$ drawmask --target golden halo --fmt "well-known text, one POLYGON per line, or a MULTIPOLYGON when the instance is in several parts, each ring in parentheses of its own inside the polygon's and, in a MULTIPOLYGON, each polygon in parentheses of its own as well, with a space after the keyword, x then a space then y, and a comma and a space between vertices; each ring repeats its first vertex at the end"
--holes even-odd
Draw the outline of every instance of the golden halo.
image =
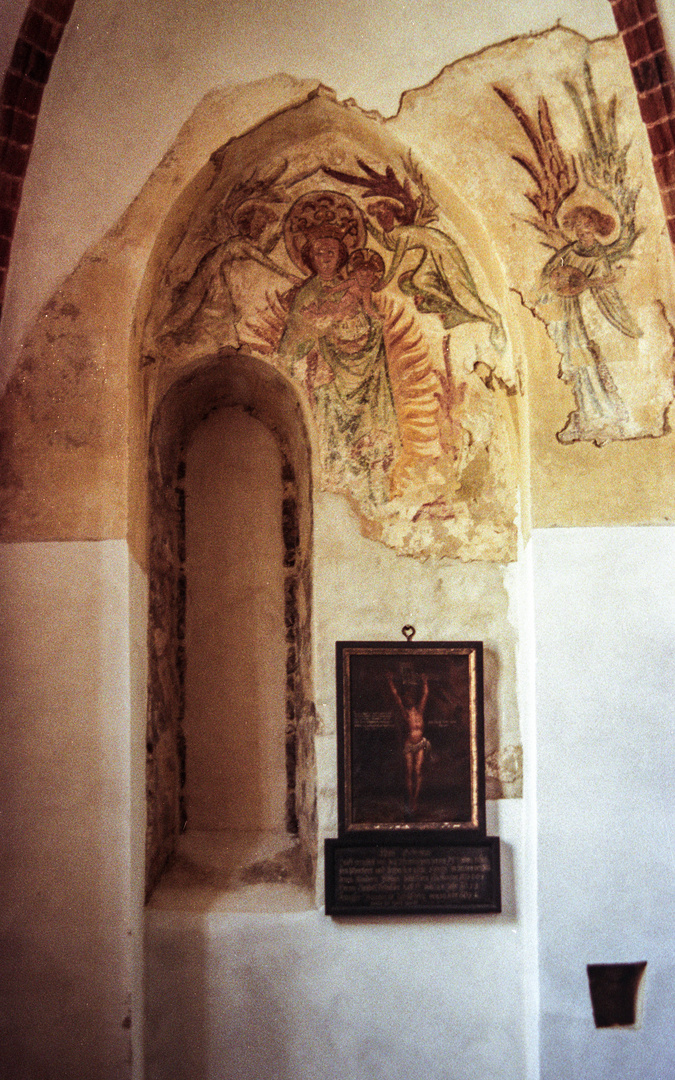
POLYGON ((298 198, 288 212, 284 224, 284 239, 289 256, 295 265, 306 273, 308 269, 302 254, 309 239, 329 236, 339 240, 345 245, 348 253, 365 245, 366 229, 362 212, 353 200, 346 195, 332 190, 310 192, 298 198))

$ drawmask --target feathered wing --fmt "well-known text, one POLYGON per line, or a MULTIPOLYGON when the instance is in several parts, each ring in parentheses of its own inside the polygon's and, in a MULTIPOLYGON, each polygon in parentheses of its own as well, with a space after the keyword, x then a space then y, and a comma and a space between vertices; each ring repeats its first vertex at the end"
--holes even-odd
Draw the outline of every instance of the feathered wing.
POLYGON ((578 172, 574 156, 565 154, 558 140, 551 118, 547 100, 543 97, 539 98, 536 122, 531 118, 508 90, 494 85, 495 92, 507 106, 524 132, 534 153, 534 158, 514 153, 511 158, 520 165, 534 182, 535 187, 524 194, 526 198, 536 211, 536 215, 524 219, 546 238, 541 242, 546 246, 558 249, 567 242, 558 225, 558 214, 563 203, 576 190, 579 181, 578 172))
POLYGON ((260 176, 258 169, 254 169, 250 174, 233 185, 224 200, 218 208, 218 213, 226 219, 232 221, 237 210, 246 202, 257 199, 272 203, 282 204, 285 200, 285 195, 283 187, 279 181, 288 168, 288 163, 285 159, 273 165, 266 175, 260 176))
POLYGON ((404 169, 415 186, 419 194, 416 200, 416 208, 414 221, 417 226, 426 226, 438 220, 438 205, 433 198, 428 184, 419 166, 409 151, 403 161, 404 169))
POLYGON ((439 379, 433 367, 423 334, 414 316, 399 303, 384 294, 379 294, 374 299, 383 321, 383 333, 389 373, 398 421, 404 460, 408 462, 416 458, 438 457, 440 453, 438 415, 439 379))
POLYGON ((356 175, 324 166, 323 171, 331 177, 345 184, 359 187, 364 197, 391 199, 399 204, 398 221, 403 224, 411 224, 416 221, 419 205, 418 199, 413 195, 409 175, 401 183, 390 164, 386 166, 384 172, 380 173, 358 157, 356 162, 362 171, 362 175, 356 175))
POLYGON ((584 86, 587 104, 574 82, 566 81, 564 85, 577 113, 583 134, 584 150, 578 155, 585 183, 599 193, 614 207, 620 224, 619 236, 611 245, 605 245, 605 252, 611 263, 615 262, 629 254, 640 233, 636 227, 635 214, 640 185, 629 181, 627 169, 627 159, 630 143, 619 144, 617 128, 617 97, 613 96, 605 108, 600 103, 593 81, 590 65, 586 63, 584 67, 584 86))
POLYGON ((386 166, 384 172, 379 172, 361 159, 357 158, 357 163, 362 171, 362 176, 324 166, 323 170, 326 174, 343 183, 359 187, 364 198, 384 198, 397 202, 399 206, 397 217, 399 224, 425 226, 438 219, 438 206, 433 198, 429 187, 420 168, 409 151, 401 161, 405 176, 402 183, 390 164, 386 166))

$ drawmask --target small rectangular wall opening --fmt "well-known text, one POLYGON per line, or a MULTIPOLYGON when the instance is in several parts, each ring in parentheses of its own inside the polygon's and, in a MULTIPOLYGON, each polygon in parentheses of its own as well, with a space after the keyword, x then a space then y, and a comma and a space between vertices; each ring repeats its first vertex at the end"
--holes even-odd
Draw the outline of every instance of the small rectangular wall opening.
POLYGON ((642 1007, 642 990, 647 961, 631 963, 594 964, 587 965, 587 970, 593 1015, 596 1028, 636 1028, 640 1026, 642 1007))

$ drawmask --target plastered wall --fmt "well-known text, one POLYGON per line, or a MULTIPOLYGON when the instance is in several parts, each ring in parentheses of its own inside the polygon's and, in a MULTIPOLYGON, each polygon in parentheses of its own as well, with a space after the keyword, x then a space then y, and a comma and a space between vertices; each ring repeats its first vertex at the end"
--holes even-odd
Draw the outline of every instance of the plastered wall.
POLYGON ((4 545, 2 551, 3 753, 9 767, 3 815, 3 1031, 2 1076, 27 1077, 43 1075, 56 1059, 61 1076, 127 1076, 136 1033, 130 1029, 140 1003, 141 926, 137 875, 143 864, 137 831, 144 818, 133 777, 142 761, 143 726, 139 727, 130 680, 130 598, 139 586, 124 543, 4 545))
POLYGON ((284 614, 283 546, 281 519, 282 493, 282 459, 272 434, 244 412, 225 408, 202 423, 191 441, 186 474, 187 504, 186 538, 187 564, 186 714, 184 727, 188 756, 186 764, 186 814, 191 827, 216 829, 231 826, 284 830, 286 815, 286 656, 284 614))
POLYGON ((537 646, 539 954, 541 1005, 541 1076, 555 1078, 562 1057, 570 1073, 587 1079, 619 1073, 658 1078, 673 1070, 673 1046, 665 1032, 663 1011, 673 1002, 668 985, 673 967, 673 937, 662 916, 672 903, 672 808, 667 794, 672 770, 673 729, 669 687, 673 668, 672 529, 590 530, 572 538, 567 530, 542 532, 533 540, 535 628, 537 646), (643 1020, 639 1030, 595 1030, 586 1001, 586 964, 643 962, 647 960, 643 1020))
MULTIPOLYGON (((148 1075, 404 1076, 557 1077, 561 1060, 600 1080, 632 1068, 658 1080, 668 1073, 669 945, 666 845, 648 813, 668 789, 670 633, 669 574, 672 469, 669 434, 563 447, 556 439, 575 401, 558 376, 559 355, 532 298, 525 312, 515 288, 536 290, 544 259, 525 223, 527 178, 512 154, 532 152, 512 109, 496 100, 501 155, 482 175, 507 240, 499 257, 471 237, 472 269, 495 258, 512 322, 528 326, 517 347, 533 361, 516 420, 522 521, 528 522, 529 467, 533 460, 533 550, 489 563, 413 559, 363 536, 359 518, 336 493, 317 492, 313 690, 322 720, 317 744, 321 836, 335 830, 332 642, 339 636, 394 637, 409 619, 425 637, 479 637, 492 649, 489 753, 523 744, 525 799, 491 802, 490 827, 505 843, 505 914, 491 921, 337 926, 317 911, 301 917, 179 920, 157 915, 148 923, 148 1075), (647 1013, 642 1033, 594 1031, 583 976, 587 961, 648 960, 647 1013), (569 806, 590 790, 597 798, 571 819, 569 806), (629 714, 617 705, 629 690, 637 697, 629 714), (637 703, 655 701, 660 723, 637 703), (588 710, 587 675, 594 681, 594 706, 588 710), (645 663, 635 641, 644 641, 653 661, 645 663), (335 612, 338 589, 350 603, 335 612)), ((467 20, 464 5, 369 8, 284 6, 264 15, 247 7, 76 6, 48 87, 17 230, 2 333, 7 376, 24 364, 4 420, 13 437, 3 551, 8 724, 6 814, 13 823, 7 837, 5 1074, 15 1076, 142 1076, 139 948, 145 667, 144 384, 137 367, 149 286, 166 251, 154 246, 168 209, 217 147, 325 83, 364 109, 394 115, 400 92, 429 82, 446 63, 506 38, 563 22, 593 39, 614 32, 609 4, 489 5, 467 20), (282 72, 290 74, 242 94, 218 91, 189 119, 205 93, 282 72), (178 146, 144 184, 186 121, 178 146), (36 366, 45 373, 38 399, 31 396, 36 366), (127 516, 133 563, 126 562, 127 516)), ((595 50, 601 101, 620 84, 622 136, 632 135, 631 168, 641 185, 646 235, 627 271, 635 276, 650 252, 650 341, 663 361, 669 330, 670 272, 648 155, 619 51, 603 44, 595 50)), ((452 152, 438 147, 433 179, 452 168, 470 178, 483 133, 473 97, 492 60, 447 72, 430 93, 409 95, 398 122, 398 138, 415 143, 419 107, 452 101, 452 152)), ((543 85, 566 154, 584 149, 562 74, 580 80, 586 45, 565 44, 543 85)), ((510 754, 494 772, 492 796, 519 794, 520 773, 510 754)), ((522 65, 511 88, 532 116, 542 87, 522 65)), ((466 226, 473 220, 454 214, 445 228, 466 226)), ((494 402, 494 391, 481 382, 478 392, 494 402)))

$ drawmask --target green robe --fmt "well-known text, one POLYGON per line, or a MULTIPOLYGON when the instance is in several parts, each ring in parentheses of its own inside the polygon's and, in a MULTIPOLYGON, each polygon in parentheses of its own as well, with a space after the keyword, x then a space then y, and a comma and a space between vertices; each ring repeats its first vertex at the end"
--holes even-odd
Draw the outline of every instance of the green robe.
POLYGON ((321 454, 324 471, 339 486, 371 475, 372 496, 379 501, 387 495, 381 482, 401 450, 398 425, 388 370, 382 320, 375 314, 366 312, 361 303, 355 313, 345 317, 328 312, 324 307, 339 298, 341 278, 326 282, 318 277, 313 277, 300 288, 293 302, 279 349, 280 357, 289 374, 297 378, 301 362, 306 359, 308 372, 320 365, 319 377, 315 381, 310 374, 305 375, 305 382, 321 436, 321 454))

